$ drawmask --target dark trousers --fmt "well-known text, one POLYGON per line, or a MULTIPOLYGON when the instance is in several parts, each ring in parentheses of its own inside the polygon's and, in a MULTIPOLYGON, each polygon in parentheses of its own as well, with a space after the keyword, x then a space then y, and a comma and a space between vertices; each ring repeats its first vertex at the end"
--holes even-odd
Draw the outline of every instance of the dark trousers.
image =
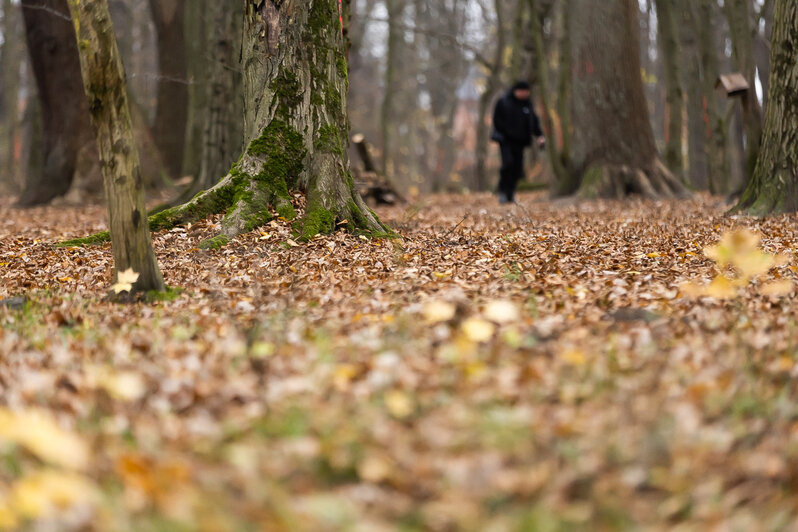
POLYGON ((508 200, 513 201, 518 182, 523 178, 524 172, 524 146, 519 144, 509 143, 500 143, 500 149, 502 162, 498 192, 505 195, 508 200))

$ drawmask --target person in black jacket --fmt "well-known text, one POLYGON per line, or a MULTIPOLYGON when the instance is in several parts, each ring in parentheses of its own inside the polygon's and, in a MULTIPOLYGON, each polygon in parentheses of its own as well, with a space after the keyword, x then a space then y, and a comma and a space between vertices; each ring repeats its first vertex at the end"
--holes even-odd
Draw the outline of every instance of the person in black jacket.
POLYGON ((499 200, 502 204, 514 202, 515 190, 524 173, 524 149, 532 144, 533 137, 537 139, 538 144, 541 148, 545 147, 545 138, 530 98, 531 94, 529 82, 519 81, 498 101, 494 110, 492 140, 499 142, 502 162, 498 190, 499 200))

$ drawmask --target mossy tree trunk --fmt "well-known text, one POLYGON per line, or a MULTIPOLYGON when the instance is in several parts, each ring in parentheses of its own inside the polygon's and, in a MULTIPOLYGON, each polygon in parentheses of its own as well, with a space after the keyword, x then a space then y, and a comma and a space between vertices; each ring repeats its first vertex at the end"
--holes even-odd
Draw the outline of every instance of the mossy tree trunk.
POLYGON ((333 231, 338 224, 345 224, 350 230, 378 234, 387 230, 367 207, 355 189, 347 159, 348 125, 346 114, 347 66, 338 0, 247 0, 242 61, 244 75, 244 131, 248 147, 228 174, 216 185, 185 204, 159 213, 150 219, 150 227, 155 230, 195 221, 216 213, 226 213, 219 236, 203 244, 207 247, 218 247, 236 235, 262 225, 275 216, 291 219, 297 217, 289 191, 305 192, 305 213, 295 226, 298 238, 308 240, 317 234, 333 231))
POLYGON ((736 209, 758 215, 773 213, 798 211, 798 4, 793 0, 776 0, 771 48, 771 70, 768 101, 762 146, 754 173, 736 209))
POLYGON ((660 161, 657 152, 642 83, 639 40, 638 7, 637 0, 571 0, 572 25, 571 31, 573 60, 573 105, 574 137, 572 171, 580 177, 578 195, 588 198, 621 198, 633 193, 652 198, 668 198, 687 194, 685 187, 660 161))
POLYGON ((77 39, 83 83, 96 136, 102 169, 114 260, 115 280, 121 271, 132 269, 139 274, 132 291, 164 290, 165 286, 155 258, 147 225, 143 185, 137 148, 134 138, 128 103, 125 77, 106 0, 68 0, 77 39))

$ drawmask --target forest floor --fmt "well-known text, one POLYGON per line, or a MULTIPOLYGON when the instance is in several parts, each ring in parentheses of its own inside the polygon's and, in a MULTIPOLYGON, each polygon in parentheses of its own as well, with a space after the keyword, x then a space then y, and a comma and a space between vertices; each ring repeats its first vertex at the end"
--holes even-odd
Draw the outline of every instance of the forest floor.
POLYGON ((425 197, 412 206, 381 208, 378 214, 404 238, 370 240, 340 232, 297 245, 286 221, 275 221, 214 251, 196 248, 218 228, 218 219, 154 235, 154 248, 168 284, 183 290, 175 299, 148 304, 112 304, 103 300, 111 282, 111 247, 55 248, 54 243, 105 228, 103 207, 16 210, 0 205, 0 530, 34 519, 60 530, 87 525, 98 530, 523 531, 570 530, 783 530, 798 527, 798 302, 794 293, 798 217, 762 220, 724 215, 724 205, 706 196, 683 202, 553 204, 536 195, 523 195, 521 206, 499 207, 489 195, 425 197), (718 275, 729 264, 743 280, 718 275), (749 228, 762 235, 760 253, 753 235, 737 229, 749 228))

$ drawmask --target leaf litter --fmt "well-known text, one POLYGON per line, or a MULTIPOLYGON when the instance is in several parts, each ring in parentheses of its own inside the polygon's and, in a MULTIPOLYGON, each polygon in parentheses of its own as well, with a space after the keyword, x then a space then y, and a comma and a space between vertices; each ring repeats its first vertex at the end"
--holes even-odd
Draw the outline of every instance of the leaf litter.
POLYGON ((0 204, 0 528, 13 529, 25 524, 60 529, 136 530, 180 527, 199 530, 534 530, 707 529, 778 530, 798 526, 798 389, 795 215, 762 220, 724 215, 724 206, 702 195, 688 202, 555 204, 524 195, 524 206, 500 208, 489 195, 427 197, 414 206, 380 209, 379 213, 403 238, 367 240, 339 232, 296 246, 289 223, 279 220, 237 238, 220 250, 199 250, 198 244, 219 229, 219 218, 153 235, 154 246, 167 284, 184 289, 172 301, 116 305, 103 299, 113 281, 110 247, 54 248, 53 243, 104 229, 102 207, 13 210, 0 204))

